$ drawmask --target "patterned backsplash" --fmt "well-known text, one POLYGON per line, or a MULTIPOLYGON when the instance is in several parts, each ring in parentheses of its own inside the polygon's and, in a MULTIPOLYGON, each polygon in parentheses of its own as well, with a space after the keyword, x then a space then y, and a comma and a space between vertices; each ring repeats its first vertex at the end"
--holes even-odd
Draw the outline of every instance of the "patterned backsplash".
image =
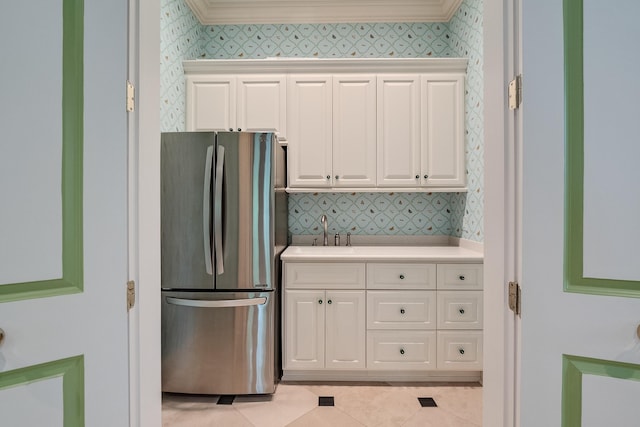
POLYGON ((328 229, 331 234, 350 232, 355 235, 452 235, 450 193, 311 193, 309 194, 291 194, 289 198, 289 231, 295 235, 315 235, 321 232, 320 216, 324 214, 328 217, 328 229))
POLYGON ((337 193, 291 194, 290 201, 289 230, 292 234, 315 234, 324 206, 330 206, 335 220, 329 223, 338 232, 354 230, 351 234, 402 235, 450 235, 476 241, 483 242, 483 123, 482 0, 465 0, 449 23, 360 23, 338 24, 278 24, 201 26, 183 0, 161 0, 161 125, 163 131, 184 131, 184 83, 182 60, 201 58, 213 59, 283 57, 463 57, 469 58, 466 83, 466 135, 465 144, 468 193, 337 193))

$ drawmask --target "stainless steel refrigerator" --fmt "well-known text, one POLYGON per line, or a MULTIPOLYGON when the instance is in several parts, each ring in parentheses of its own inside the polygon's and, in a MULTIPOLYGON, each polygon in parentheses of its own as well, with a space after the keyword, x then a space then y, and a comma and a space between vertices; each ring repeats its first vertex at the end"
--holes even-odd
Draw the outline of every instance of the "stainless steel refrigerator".
POLYGON ((287 197, 285 191, 285 152, 271 133, 200 132, 162 133, 161 144, 162 375, 162 390, 168 392, 204 394, 264 394, 273 393, 280 374, 279 359, 279 310, 280 254, 287 244, 287 197))

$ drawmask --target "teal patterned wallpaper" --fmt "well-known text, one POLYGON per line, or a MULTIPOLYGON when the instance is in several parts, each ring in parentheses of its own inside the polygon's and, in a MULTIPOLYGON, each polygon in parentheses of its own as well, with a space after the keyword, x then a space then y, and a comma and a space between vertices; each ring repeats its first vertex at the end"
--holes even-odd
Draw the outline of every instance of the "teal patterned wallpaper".
POLYGON ((288 24, 207 26, 204 33, 206 57, 222 59, 236 58, 293 57, 327 57, 331 58, 350 57, 441 57, 452 56, 449 41, 448 28, 446 24, 436 23, 367 23, 343 24, 288 24))
POLYGON ((452 235, 450 199, 453 193, 313 193, 311 194, 291 194, 289 201, 289 230, 292 234, 299 235, 311 234, 316 235, 321 232, 320 216, 326 214, 328 218, 329 233, 333 234, 350 232, 355 235, 452 235))
POLYGON ((320 215, 326 213, 336 217, 330 224, 337 232, 350 231, 355 234, 400 235, 450 235, 480 242, 484 239, 482 224, 483 212, 483 149, 482 0, 465 0, 451 21, 447 23, 363 23, 341 24, 280 24, 201 26, 182 0, 161 0, 161 123, 163 131, 184 131, 184 81, 181 63, 183 59, 208 58, 212 59, 281 57, 469 57, 466 85, 466 137, 465 141, 468 193, 337 193, 291 194, 289 210, 289 231, 293 234, 316 234, 320 215))

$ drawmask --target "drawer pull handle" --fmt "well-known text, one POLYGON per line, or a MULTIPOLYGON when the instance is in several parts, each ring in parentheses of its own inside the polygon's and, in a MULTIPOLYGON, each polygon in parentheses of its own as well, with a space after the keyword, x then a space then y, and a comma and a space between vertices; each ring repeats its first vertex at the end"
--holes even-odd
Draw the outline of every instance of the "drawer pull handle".
POLYGON ((332 304, 332 300, 329 299, 327 302, 328 304, 332 304))
POLYGON ((463 281, 465 280, 465 276, 464 275, 460 275, 459 278, 459 280, 463 281))
POLYGON ((322 304, 323 302, 320 298, 318 301, 318 304, 322 304))
POLYGON ((403 308, 401 308, 400 311, 401 314, 405 314, 405 309, 403 308))
POLYGON ((401 348, 400 350, 400 354, 403 355, 405 354, 405 350, 401 348))
POLYGON ((459 351, 460 354, 463 355, 465 354, 465 352, 463 348, 460 348, 459 351))
POLYGON ((460 307, 459 312, 461 315, 465 314, 465 311, 462 307, 461 309, 460 307))
POLYGON ((405 276, 402 274, 398 277, 402 280, 404 280, 405 276))

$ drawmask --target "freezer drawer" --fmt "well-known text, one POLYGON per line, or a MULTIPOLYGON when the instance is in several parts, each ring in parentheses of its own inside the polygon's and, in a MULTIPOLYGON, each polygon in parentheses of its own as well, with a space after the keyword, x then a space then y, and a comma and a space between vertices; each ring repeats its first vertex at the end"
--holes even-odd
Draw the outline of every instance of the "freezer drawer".
POLYGON ((274 392, 277 379, 276 359, 275 318, 276 292, 176 292, 162 291, 162 390, 168 392, 203 394, 268 394, 274 392))

